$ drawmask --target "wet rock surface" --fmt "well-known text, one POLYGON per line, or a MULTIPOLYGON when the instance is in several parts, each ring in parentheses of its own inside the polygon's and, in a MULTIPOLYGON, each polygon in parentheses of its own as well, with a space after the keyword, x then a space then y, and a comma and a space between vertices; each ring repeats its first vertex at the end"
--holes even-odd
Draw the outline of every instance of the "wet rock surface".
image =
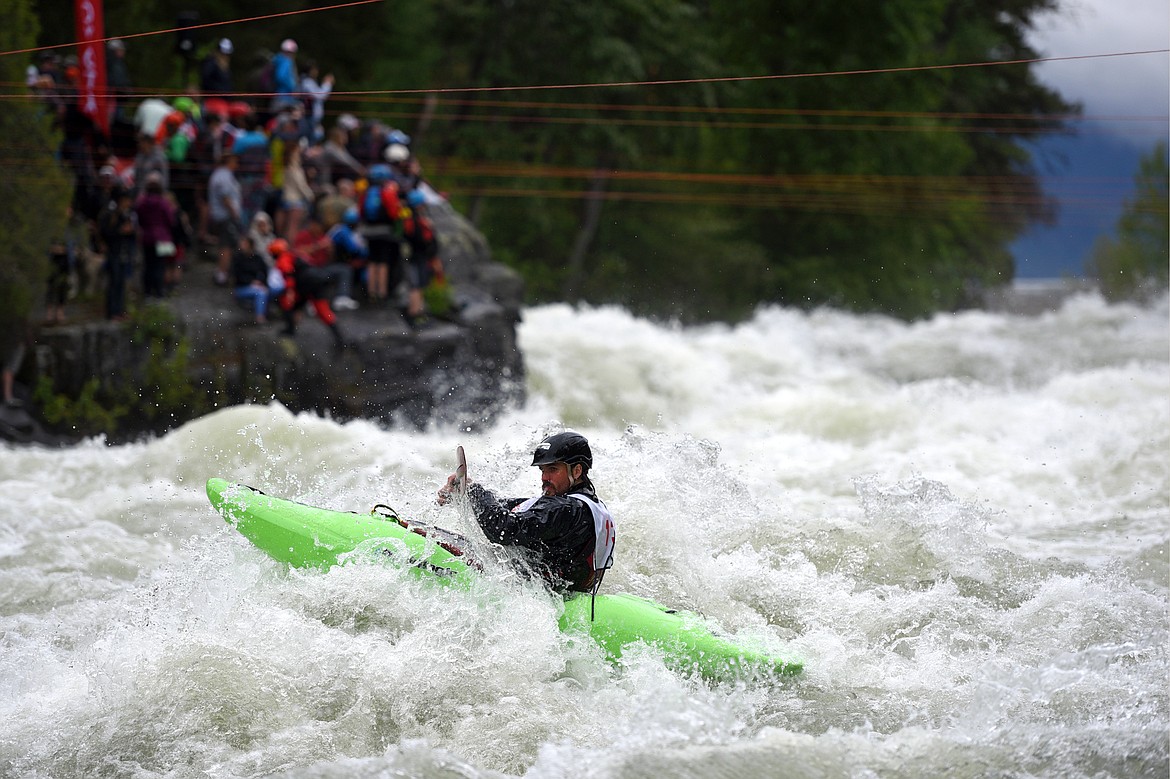
MULTIPOLYGON (((432 213, 456 307, 449 315, 412 327, 393 303, 363 303, 358 310, 337 312, 343 344, 339 346, 328 328, 311 316, 302 316, 294 336, 282 335, 284 324, 277 315, 265 324, 255 324, 250 312, 235 300, 230 289, 214 285, 211 256, 190 257, 176 294, 162 303, 173 313, 177 338, 182 337, 188 348, 187 375, 197 389, 207 394, 209 408, 248 402, 280 402, 295 411, 312 411, 342 419, 367 418, 390 424, 425 424, 432 420, 476 427, 524 395, 524 365, 516 339, 524 285, 516 273, 492 260, 487 242, 466 220, 449 208, 437 208, 432 213)), ((134 339, 131 323, 92 320, 42 328, 18 378, 26 388, 48 377, 55 391, 74 398, 95 378, 105 389, 134 379, 148 354, 141 338, 134 339)), ((60 444, 70 437, 51 434, 38 422, 36 410, 26 402, 22 407, 0 409, 0 439, 21 443, 60 444)), ((182 424, 207 408, 170 419, 167 426, 182 424)))

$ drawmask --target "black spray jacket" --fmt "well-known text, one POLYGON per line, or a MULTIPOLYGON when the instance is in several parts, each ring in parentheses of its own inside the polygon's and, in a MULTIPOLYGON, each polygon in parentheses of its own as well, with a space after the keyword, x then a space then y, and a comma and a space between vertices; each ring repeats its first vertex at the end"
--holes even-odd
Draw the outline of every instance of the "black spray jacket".
MULTIPOLYGON (((555 588, 589 592, 594 576, 591 558, 594 552, 596 531, 593 514, 585 503, 568 495, 540 497, 529 509, 517 512, 512 510, 528 499, 499 499, 490 491, 477 484, 472 484, 467 492, 478 522, 489 540, 503 545, 523 548, 533 568, 555 588)), ((585 480, 568 491, 598 501, 591 482, 585 480)))

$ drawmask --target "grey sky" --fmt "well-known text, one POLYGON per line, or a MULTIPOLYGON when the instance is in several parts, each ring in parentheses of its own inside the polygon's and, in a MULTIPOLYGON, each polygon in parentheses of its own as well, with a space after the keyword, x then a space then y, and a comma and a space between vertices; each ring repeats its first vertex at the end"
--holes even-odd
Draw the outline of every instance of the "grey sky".
MULTIPOLYGON (((1105 54, 1170 48, 1170 2, 1166 0, 1064 0, 1061 11, 1038 20, 1032 41, 1042 55, 1054 57, 1105 54)), ((1085 114, 1110 117, 1165 116, 1170 112, 1170 54, 1161 54, 1043 63, 1038 66, 1038 73, 1045 82, 1058 89, 1067 99, 1082 102, 1085 114)), ((1109 131, 1145 148, 1168 134, 1166 123, 1111 121, 1103 124, 1109 131)))

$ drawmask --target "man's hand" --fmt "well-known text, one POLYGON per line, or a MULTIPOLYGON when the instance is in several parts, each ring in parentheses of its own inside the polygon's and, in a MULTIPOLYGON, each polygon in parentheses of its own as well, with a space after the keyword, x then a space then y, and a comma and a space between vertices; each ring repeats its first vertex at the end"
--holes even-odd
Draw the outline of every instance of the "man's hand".
POLYGON ((438 506, 446 505, 453 497, 463 493, 468 483, 461 481, 459 475, 453 473, 448 478, 445 485, 438 491, 437 500, 438 506))

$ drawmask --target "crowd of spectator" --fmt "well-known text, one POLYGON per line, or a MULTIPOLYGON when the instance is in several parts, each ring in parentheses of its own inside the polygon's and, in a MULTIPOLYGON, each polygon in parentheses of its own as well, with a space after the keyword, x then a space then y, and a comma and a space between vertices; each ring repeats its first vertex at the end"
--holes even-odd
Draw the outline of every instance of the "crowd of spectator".
POLYGON ((214 258, 214 281, 248 308, 257 323, 265 323, 276 309, 290 335, 307 307, 340 338, 334 313, 369 305, 400 312, 413 327, 428 322, 425 289, 442 280, 442 267, 428 210, 444 200, 424 179, 409 136, 381 121, 325 111, 335 80, 311 63, 298 61, 298 44, 288 38, 254 75, 246 95, 237 92, 232 69, 233 43, 223 37, 198 65, 199 86, 172 100, 150 97, 135 101, 121 40, 108 42, 107 77, 110 94, 110 133, 104 133, 76 104, 76 62, 45 51, 29 69, 27 86, 40 96, 62 134, 60 157, 75 181, 70 215, 77 234, 50 247, 56 276, 50 291, 50 321, 62 322, 69 285, 59 281, 83 254, 98 260, 79 264, 101 268, 108 319, 125 319, 129 294, 149 299, 171 295, 181 283, 184 264, 197 253, 214 258))

